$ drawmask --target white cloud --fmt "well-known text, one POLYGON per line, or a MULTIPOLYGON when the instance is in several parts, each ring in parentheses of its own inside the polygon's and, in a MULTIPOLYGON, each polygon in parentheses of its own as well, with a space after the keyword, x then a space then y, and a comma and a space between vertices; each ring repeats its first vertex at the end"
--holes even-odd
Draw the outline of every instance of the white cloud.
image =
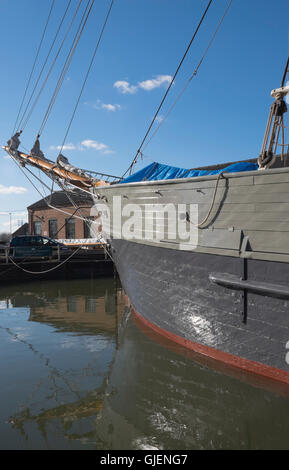
POLYGON ((0 194, 22 194, 28 191, 27 190, 27 189, 23 187, 17 186, 5 186, 1 184, 0 185, 0 194))
POLYGON ((92 149, 100 152, 104 154, 109 154, 114 152, 105 144, 94 140, 88 139, 81 141, 81 145, 85 148, 88 149, 92 149))
MULTIPOLYGON (((80 143, 76 144, 70 143, 63 146, 63 149, 60 145, 56 146, 50 146, 51 151, 52 150, 60 150, 67 151, 74 150, 83 151, 88 149, 92 149, 97 151, 103 154, 110 154, 115 152, 109 148, 109 146, 103 143, 90 139, 85 139, 80 143)), ((1 189, 0 187, 0 191, 1 193, 1 189)))
POLYGON ((107 103, 109 104, 104 103, 100 100, 99 99, 96 101, 97 102, 92 104, 87 102, 84 104, 91 106, 95 109, 103 109, 110 112, 114 112, 122 109, 122 107, 118 104, 113 104, 107 103))
POLYGON ((173 76, 169 75, 157 75, 155 78, 146 80, 138 83, 137 85, 131 85, 129 82, 125 81, 119 81, 115 82, 113 86, 119 90, 122 94, 132 94, 136 93, 138 89, 142 89, 146 91, 150 91, 154 89, 158 88, 164 85, 168 85, 171 81, 173 76))
POLYGON ((116 81, 113 86, 119 90, 122 94, 132 94, 136 93, 137 89, 137 86, 130 85, 129 82, 125 81, 116 81))
POLYGON ((61 149, 65 151, 68 150, 76 150, 76 146, 74 144, 70 143, 67 144, 62 147, 61 145, 55 146, 49 146, 50 150, 61 150, 61 149))
POLYGON ((158 75, 156 78, 147 80, 140 82, 139 82, 138 86, 143 89, 147 91, 154 90, 152 89, 158 88, 163 85, 166 85, 170 83, 172 79, 172 76, 168 75, 158 75))
POLYGON ((101 108, 106 110, 109 111, 115 112, 116 110, 120 110, 121 108, 122 107, 118 104, 106 104, 102 103, 101 106, 101 108))

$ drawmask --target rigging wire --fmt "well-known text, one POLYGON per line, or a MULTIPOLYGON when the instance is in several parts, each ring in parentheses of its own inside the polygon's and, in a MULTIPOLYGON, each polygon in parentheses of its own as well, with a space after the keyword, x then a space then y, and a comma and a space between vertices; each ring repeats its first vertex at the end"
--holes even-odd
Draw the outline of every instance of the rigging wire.
POLYGON ((54 104, 57 96, 63 83, 64 79, 69 67, 78 44, 89 16, 93 5, 95 0, 88 0, 86 7, 83 14, 79 25, 77 31, 74 36, 68 55, 64 64, 57 83, 45 114, 38 133, 39 137, 41 135, 46 124, 54 104), (87 13, 88 6, 89 9, 87 13))
POLYGON ((210 0, 198 24, 197 28, 196 28, 187 48, 178 66, 166 91, 156 112, 140 145, 132 162, 126 171, 122 176, 123 177, 129 172, 131 173, 133 167, 137 160, 138 156, 141 152, 143 146, 154 123, 158 115, 167 96, 181 67, 198 32, 204 20, 211 5, 213 0, 210 0))
MULTIPOLYGON (((48 60, 53 48, 60 31, 70 6, 72 0, 69 0, 66 8, 60 22, 54 37, 47 55, 42 67, 35 84, 25 108, 20 121, 18 125, 18 131, 22 126, 22 130, 26 127, 27 123, 36 104, 34 101, 33 109, 30 112, 29 117, 27 117, 24 123, 24 119, 34 94, 42 75, 48 60)), ((38 101, 39 96, 38 94, 36 102, 37 100, 38 101)))
POLYGON ((143 150, 147 147, 155 135, 166 120, 169 115, 172 111, 190 84, 192 80, 197 74, 199 69, 202 64, 204 59, 208 52, 222 24, 224 19, 230 8, 233 0, 230 0, 226 8, 224 13, 219 22, 216 29, 209 42, 197 66, 190 77, 185 86, 178 95, 166 114, 162 120, 161 120, 151 136, 144 146, 143 150))
POLYGON ((281 83, 281 87, 283 87, 285 84, 286 77, 289 71, 289 54, 288 57, 284 71, 281 83))
MULTIPOLYGON (((60 184, 60 185, 64 190, 67 197, 71 204, 74 206, 75 210, 74 214, 79 211, 80 217, 87 225, 89 222, 89 216, 86 217, 83 213, 82 214, 81 207, 77 205, 76 204, 70 196, 69 194, 61 183, 60 184)), ((92 226, 94 237, 97 238, 97 234, 96 234, 94 226, 92 226)), ((90 194, 91 196, 91 193, 90 194)))
POLYGON ((32 68, 24 93, 19 109, 15 122, 12 134, 13 136, 17 127, 17 123, 24 103, 28 90, 31 81, 35 68, 37 61, 42 45, 51 16, 53 8, 54 8, 55 0, 52 0, 52 3, 49 12, 41 39, 37 51, 32 68))
MULTIPOLYGON (((38 101, 40 97, 40 96, 44 89, 50 75, 53 70, 54 67, 60 53, 66 40, 77 15, 79 9, 83 0, 80 0, 75 11, 67 30, 58 50, 51 65, 49 70, 35 99, 28 115, 25 121, 23 126, 26 127, 27 124, 38 101)), ((90 0, 88 0, 89 3, 90 0)))
POLYGON ((73 121, 78 105, 86 84, 88 77, 94 61, 95 57, 97 51, 103 36, 105 28, 107 24, 109 17, 111 13, 112 7, 114 3, 114 0, 111 0, 111 1, 105 20, 103 25, 96 45, 93 54, 82 86, 77 100, 67 129, 62 143, 61 148, 59 153, 61 153, 67 137, 73 121))
MULTIPOLYGON (((20 164, 14 156, 10 154, 12 159, 21 171, 41 197, 45 202, 48 207, 58 211, 67 215, 71 218, 72 216, 85 222, 85 223, 89 223, 89 218, 82 214, 81 207, 77 206, 73 199, 70 195, 68 190, 62 182, 56 178, 54 178, 49 173, 45 175, 50 178, 53 183, 50 189, 47 184, 43 182, 42 178, 36 176, 31 170, 26 167, 25 168, 33 177, 41 183, 44 193, 45 193, 44 187, 51 193, 47 195, 42 193, 41 192, 25 172, 20 164), (53 185, 55 180, 59 186, 65 193, 72 206, 74 206, 75 210, 73 214, 57 207, 53 206, 51 203, 53 185), (75 215, 79 211, 79 216, 75 215)), ((72 184, 71 185, 75 188, 84 192, 92 196, 90 192, 89 192, 72 184)), ((97 234, 93 225, 93 233, 96 239, 97 238, 97 234)))
MULTIPOLYGON (((81 4, 83 0, 80 0, 78 4, 75 12, 71 21, 64 37, 55 57, 53 61, 45 79, 35 101, 28 117, 27 118, 28 121, 36 104, 43 90, 52 71, 54 67, 56 61, 66 40, 79 9, 81 4)), ((87 7, 86 8, 82 18, 76 34, 76 36, 78 32, 84 17, 87 7)), ((71 47, 70 50, 72 49, 75 39, 74 39, 71 47)), ((90 0, 88 0, 88 4, 87 5, 89 4, 90 0)), ((39 132, 37 136, 40 136, 39 132)))
MULTIPOLYGON (((17 160, 11 155, 12 158, 15 163, 20 169, 32 185, 41 196, 44 200, 48 207, 52 208, 68 215, 69 215, 69 218, 75 217, 87 223, 89 219, 85 218, 82 214, 80 217, 75 215, 78 210, 81 214, 80 207, 76 207, 74 201, 69 198, 70 201, 76 209, 72 214, 62 210, 53 206, 47 202, 47 196, 43 196, 39 190, 34 184, 25 172, 21 167, 17 160)), ((49 269, 42 271, 32 271, 22 267, 21 264, 16 263, 9 255, 9 259, 13 265, 18 268, 24 272, 37 275, 42 274, 48 273, 55 270, 59 268, 66 263, 82 249, 82 246, 79 246, 70 256, 61 262, 49 269)), ((32 172, 26 168, 36 179, 40 179, 32 172)), ((103 243, 103 248, 108 255, 107 249, 103 243)), ((46 188, 50 189, 46 184, 41 181, 41 182, 46 188)), ((9 268, 1 274, 3 274, 11 269, 9 268)), ((67 191, 65 191, 67 196, 69 197, 67 191)), ((23 263, 27 259, 24 259, 23 263)), ((94 234, 95 236, 95 231, 94 234)))
MULTIPOLYGON (((45 202, 47 206, 48 207, 56 210, 67 215, 71 216, 71 213, 68 212, 59 208, 55 207, 48 202, 48 198, 50 198, 50 194, 46 195, 41 193, 39 189, 29 176, 25 172, 22 167, 16 159, 10 153, 10 155, 12 159, 30 183, 45 202)), ((26 167, 25 169, 37 180, 42 184, 42 187, 44 185, 48 191, 51 191, 51 188, 47 185, 39 178, 29 169, 26 167)), ((56 180, 58 185, 63 189, 63 187, 60 182, 56 180)), ((84 221, 83 217, 75 216, 77 218, 84 221)), ((47 174, 46 176, 48 176, 52 180, 51 176, 47 174)), ((65 192, 66 192, 67 195, 67 189, 65 192)))

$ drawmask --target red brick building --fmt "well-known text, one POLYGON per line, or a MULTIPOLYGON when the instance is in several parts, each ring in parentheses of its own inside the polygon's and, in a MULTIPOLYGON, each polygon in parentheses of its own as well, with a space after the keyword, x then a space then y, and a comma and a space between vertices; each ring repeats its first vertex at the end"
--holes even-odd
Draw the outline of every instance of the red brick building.
POLYGON ((93 199, 89 194, 79 191, 74 191, 67 196, 66 191, 57 191, 52 194, 51 198, 48 196, 47 200, 53 208, 49 207, 45 198, 38 201, 28 207, 28 214, 29 234, 47 236, 56 239, 84 239, 91 238, 90 227, 90 221, 95 220, 90 214, 91 208, 94 204, 93 199), (89 220, 86 222, 81 219, 82 216, 89 220), (70 201, 72 200, 74 204, 70 201))

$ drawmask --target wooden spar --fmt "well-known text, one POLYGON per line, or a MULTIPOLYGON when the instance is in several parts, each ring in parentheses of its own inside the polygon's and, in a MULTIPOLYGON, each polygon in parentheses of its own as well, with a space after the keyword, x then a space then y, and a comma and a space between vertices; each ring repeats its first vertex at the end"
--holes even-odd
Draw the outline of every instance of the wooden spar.
POLYGON ((17 151, 12 153, 7 146, 3 146, 3 149, 11 156, 17 159, 21 164, 28 163, 37 168, 41 170, 45 173, 53 174, 59 178, 69 182, 74 185, 81 188, 86 189, 94 187, 103 186, 108 186, 109 184, 104 181, 91 178, 75 174, 71 171, 66 170, 57 166, 57 164, 48 160, 44 160, 37 157, 33 156, 17 151))

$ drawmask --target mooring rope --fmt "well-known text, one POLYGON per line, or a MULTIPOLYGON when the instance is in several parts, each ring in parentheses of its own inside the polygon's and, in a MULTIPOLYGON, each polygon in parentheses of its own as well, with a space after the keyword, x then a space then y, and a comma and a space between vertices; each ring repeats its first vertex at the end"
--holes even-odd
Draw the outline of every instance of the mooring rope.
POLYGON ((31 271, 24 268, 18 264, 9 256, 8 257, 8 258, 12 263, 14 265, 21 270, 27 273, 32 274, 45 274, 50 272, 58 268, 63 265, 71 259, 82 247, 81 245, 77 250, 76 250, 66 259, 57 265, 47 270, 41 271, 31 271))
POLYGON ((219 183, 220 179, 224 177, 224 173, 222 172, 218 175, 215 186, 211 203, 209 210, 206 216, 201 222, 197 224, 193 224, 190 220, 187 212, 187 221, 191 223, 194 226, 198 228, 202 228, 200 227, 206 223, 212 211, 214 204, 216 196, 219 183))

